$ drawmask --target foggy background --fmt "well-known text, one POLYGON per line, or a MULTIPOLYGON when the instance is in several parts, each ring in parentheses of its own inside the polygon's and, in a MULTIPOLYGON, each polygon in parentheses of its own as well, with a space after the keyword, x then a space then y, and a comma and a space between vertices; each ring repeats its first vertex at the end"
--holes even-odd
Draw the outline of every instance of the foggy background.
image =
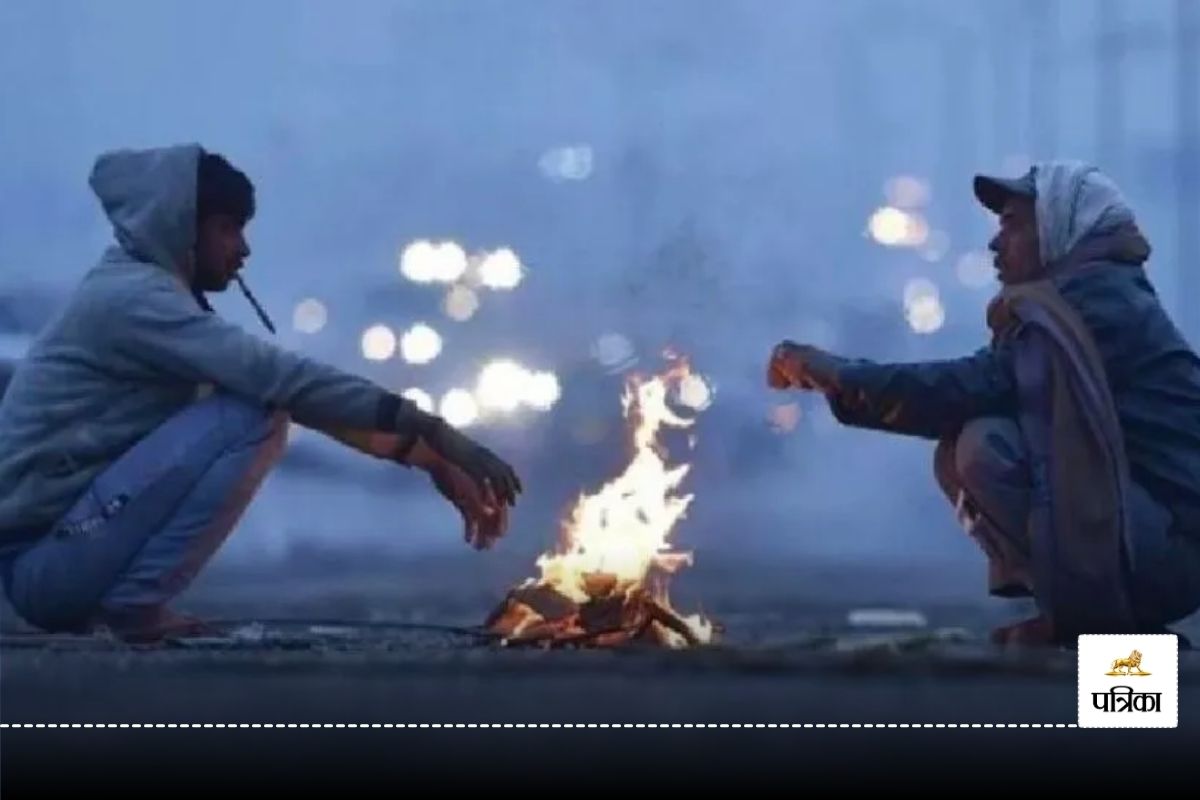
MULTIPOLYGON (((696 448, 672 447, 672 461, 695 464, 683 487, 696 497, 673 539, 705 565, 736 555, 790 564, 933 565, 982 584, 983 562, 935 488, 929 442, 839 428, 816 398, 773 394, 763 384, 768 350, 783 337, 812 342, 844 354, 889 361, 953 357, 987 343, 983 310, 995 289, 984 250, 994 222, 970 194, 974 172, 1022 173, 1031 160, 1057 156, 1092 160, 1116 179, 1129 197, 1155 250, 1148 267, 1169 308, 1194 339, 1197 256, 1197 26, 1200 3, 1187 0, 992 2, 956 0, 555 2, 211 2, 2 0, 0 24, 0 343, 11 358, 107 245, 111 233, 86 182, 94 158, 105 149, 197 141, 248 172, 259 193, 245 277, 278 323, 281 344, 371 377, 394 390, 470 387, 482 363, 501 355, 558 375, 562 398, 545 414, 527 410, 468 429, 517 464, 527 488, 505 542, 481 556, 462 546, 457 518, 419 475, 370 461, 303 430, 218 558, 218 564, 328 564, 350 583, 355 573, 337 560, 371 557, 376 568, 429 554, 493 561, 514 574, 533 574, 532 556, 554 544, 559 520, 579 493, 593 491, 623 468, 628 449, 619 405, 624 369, 657 370, 663 346, 685 353, 713 387, 712 405, 698 415, 696 448), (416 240, 455 241, 469 253, 509 247, 525 267, 519 287, 479 293, 480 309, 466 321, 449 320, 442 308, 446 285, 408 282, 397 267, 402 249, 416 240), (419 321, 442 334, 443 351, 426 366, 364 359, 361 336, 373 324, 401 332, 419 321), (320 330, 306 333, 295 309, 317 300, 327 313, 320 330), (613 359, 600 342, 624 342, 630 352, 613 359)), ((267 335, 234 290, 214 301, 219 312, 267 335)))

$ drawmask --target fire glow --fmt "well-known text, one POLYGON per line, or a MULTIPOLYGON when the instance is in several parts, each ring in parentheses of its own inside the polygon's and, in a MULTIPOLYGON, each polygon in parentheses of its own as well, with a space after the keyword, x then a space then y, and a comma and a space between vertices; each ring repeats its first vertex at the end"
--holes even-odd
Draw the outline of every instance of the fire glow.
POLYGON ((696 420, 679 416, 667 405, 667 397, 686 380, 698 380, 684 360, 677 360, 662 374, 650 379, 630 377, 621 400, 625 416, 632 426, 633 456, 623 473, 592 495, 582 494, 564 523, 559 550, 542 555, 536 562, 541 574, 513 590, 487 621, 487 627, 509 644, 611 646, 640 642, 676 648, 710 643, 715 629, 710 621, 698 614, 685 617, 672 610, 665 590, 668 577, 692 562, 692 554, 673 550, 668 539, 677 522, 683 518, 694 496, 678 492, 691 465, 668 466, 659 436, 661 427, 690 428, 696 420))

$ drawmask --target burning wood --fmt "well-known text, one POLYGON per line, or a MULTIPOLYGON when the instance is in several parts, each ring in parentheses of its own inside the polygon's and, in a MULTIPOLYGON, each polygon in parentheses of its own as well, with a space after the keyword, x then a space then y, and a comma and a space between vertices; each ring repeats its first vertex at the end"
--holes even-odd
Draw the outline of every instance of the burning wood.
POLYGON ((650 380, 631 378, 622 399, 625 414, 633 426, 634 456, 623 474, 591 495, 581 495, 564 526, 559 551, 541 556, 536 563, 542 575, 511 591, 485 624, 509 644, 612 646, 641 642, 671 647, 688 647, 712 641, 713 624, 699 615, 684 617, 672 609, 665 592, 666 577, 692 562, 691 554, 672 551, 667 540, 672 529, 689 507, 693 495, 676 495, 676 491, 689 470, 688 464, 668 469, 658 435, 661 425, 689 428, 695 420, 678 416, 667 404, 668 392, 700 380, 681 359, 663 374, 650 380))

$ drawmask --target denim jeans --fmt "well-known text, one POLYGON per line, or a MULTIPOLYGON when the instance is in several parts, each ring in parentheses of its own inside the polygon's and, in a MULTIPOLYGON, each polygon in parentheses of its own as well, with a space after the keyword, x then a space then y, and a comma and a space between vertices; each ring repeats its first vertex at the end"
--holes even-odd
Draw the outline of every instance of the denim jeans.
POLYGON ((187 586, 230 533, 281 452, 286 439, 287 417, 219 392, 184 408, 111 464, 46 535, 26 549, 8 558, 3 570, 6 593, 15 610, 29 623, 49 631, 82 630, 99 614, 141 613, 164 605, 187 586))

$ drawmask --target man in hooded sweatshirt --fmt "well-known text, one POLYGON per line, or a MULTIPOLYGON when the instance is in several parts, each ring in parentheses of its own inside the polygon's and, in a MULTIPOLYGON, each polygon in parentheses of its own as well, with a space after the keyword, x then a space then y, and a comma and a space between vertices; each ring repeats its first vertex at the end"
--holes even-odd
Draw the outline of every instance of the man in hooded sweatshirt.
POLYGON ((255 212, 253 185, 241 171, 196 144, 157 149, 110 151, 96 160, 89 182, 114 228, 116 242, 84 277, 60 314, 42 331, 14 372, 0 404, 0 572, 10 603, 25 620, 45 630, 81 632, 104 629, 132 641, 205 630, 204 624, 168 609, 168 602, 186 587, 232 529, 285 444, 288 420, 323 432, 367 454, 426 471, 439 491, 462 513, 468 542, 486 548, 507 529, 507 511, 522 487, 507 463, 415 404, 368 381, 278 347, 221 319, 210 309, 204 294, 223 291, 238 275, 250 251, 242 231, 255 212))
POLYGON ((1157 632, 1200 608, 1200 361, 1170 320, 1143 267, 1151 251, 1118 187, 1097 169, 1077 162, 1039 163, 1019 179, 976 176, 973 190, 981 203, 999 216, 999 231, 991 242, 1002 290, 988 308, 991 344, 964 358, 923 363, 885 364, 842 358, 801 343, 783 341, 772 353, 767 373, 770 386, 823 391, 835 416, 844 424, 937 440, 934 473, 964 526, 988 556, 990 594, 1003 597, 1034 596, 1040 614, 994 631, 998 643, 1071 645, 1080 633, 1157 632))

